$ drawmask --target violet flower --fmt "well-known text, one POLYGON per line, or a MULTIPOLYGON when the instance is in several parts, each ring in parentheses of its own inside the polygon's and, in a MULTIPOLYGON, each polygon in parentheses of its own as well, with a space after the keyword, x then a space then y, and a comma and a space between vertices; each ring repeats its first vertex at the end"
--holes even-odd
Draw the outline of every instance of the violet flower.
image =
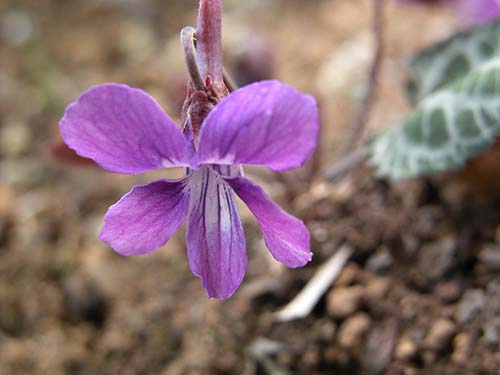
POLYGON ((495 20, 500 17, 500 0, 456 0, 453 5, 461 16, 466 20, 471 23, 476 24, 484 23, 495 20))
POLYGON ((399 0, 401 3, 406 3, 440 4, 449 6, 457 12, 461 18, 470 23, 477 24, 485 23, 496 19, 500 17, 500 0, 399 0))
POLYGON ((106 84, 90 88, 68 107, 60 123, 60 130, 66 144, 80 155, 92 159, 105 170, 116 173, 136 174, 159 168, 185 167, 185 177, 177 180, 161 180, 135 187, 107 210, 100 238, 117 252, 125 256, 149 253, 165 244, 187 218, 186 242, 189 263, 193 273, 200 278, 208 296, 223 299, 229 298, 242 282, 247 266, 245 240, 234 193, 242 199, 257 219, 264 236, 266 245, 275 259, 290 267, 301 267, 311 260, 309 231, 301 221, 285 212, 269 199, 262 189, 243 176, 242 164, 262 165, 281 172, 301 166, 311 154, 316 144, 319 125, 315 99, 277 81, 263 81, 246 86, 229 94, 224 82, 221 35, 221 0, 201 0, 197 31, 186 27, 181 34, 191 79, 183 111, 182 128, 174 123, 151 96, 141 90, 118 84, 106 84), (192 43, 196 36, 196 52, 192 43))

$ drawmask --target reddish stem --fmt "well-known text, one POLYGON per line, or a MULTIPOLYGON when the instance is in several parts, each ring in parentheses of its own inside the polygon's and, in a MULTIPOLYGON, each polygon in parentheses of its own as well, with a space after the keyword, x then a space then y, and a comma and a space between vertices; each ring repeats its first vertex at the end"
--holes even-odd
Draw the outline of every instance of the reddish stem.
POLYGON ((351 153, 359 143, 362 138, 368 122, 375 98, 377 85, 379 79, 383 54, 384 11, 384 0, 373 0, 372 16, 372 28, 375 44, 375 50, 369 74, 368 86, 359 111, 356 118, 351 134, 346 144, 341 153, 343 155, 351 153))

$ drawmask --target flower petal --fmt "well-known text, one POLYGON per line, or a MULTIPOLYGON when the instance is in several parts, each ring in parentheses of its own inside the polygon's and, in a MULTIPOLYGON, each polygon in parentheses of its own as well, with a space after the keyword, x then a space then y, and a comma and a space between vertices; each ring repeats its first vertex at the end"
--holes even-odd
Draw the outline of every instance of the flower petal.
POLYGON ((275 259, 289 267, 295 268, 303 266, 311 260, 312 254, 309 249, 310 237, 308 229, 303 222, 285 212, 270 199, 260 187, 244 177, 238 177, 226 180, 236 193, 245 203, 258 220, 261 229, 263 233, 266 245, 275 259))
POLYGON ((245 251, 245 240, 242 226, 232 190, 219 175, 208 167, 204 167, 192 173, 190 180, 190 204, 186 236, 189 262, 193 273, 200 278, 208 296, 221 299, 226 299, 230 297, 242 282, 247 266, 247 257, 245 251))
POLYGON ((199 69, 203 79, 210 75, 212 76, 213 82, 223 82, 223 64, 222 41, 222 0, 201 0, 199 10, 197 26, 197 56, 199 69))
POLYGON ((316 102, 312 96, 301 94, 293 88, 277 81, 262 81, 244 87, 235 91, 225 98, 209 113, 202 126, 199 143, 199 164, 251 164, 264 165, 276 171, 285 171, 302 165, 310 155, 316 145, 319 126, 316 102))
POLYGON ((104 225, 101 231, 100 239, 111 247, 117 252, 125 256, 138 255, 150 252, 164 245, 177 230, 186 218, 189 206, 189 196, 186 186, 188 178, 184 178, 176 181, 160 180, 146 185, 136 186, 128 193, 121 198, 117 203, 110 207, 104 218, 104 225))
POLYGON ((179 128, 168 116, 151 96, 141 90, 118 84, 105 84, 91 88, 81 95, 76 102, 68 106, 66 112, 59 125, 62 136, 66 144, 81 156, 91 158, 103 168, 112 172, 131 174, 135 174, 158 168, 189 165, 189 155, 187 142, 179 128))

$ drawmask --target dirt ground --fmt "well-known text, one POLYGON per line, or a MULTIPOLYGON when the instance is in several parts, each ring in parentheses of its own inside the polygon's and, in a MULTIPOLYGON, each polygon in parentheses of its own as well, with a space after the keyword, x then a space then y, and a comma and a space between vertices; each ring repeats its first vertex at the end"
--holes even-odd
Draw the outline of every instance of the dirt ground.
MULTIPOLYGON (((311 230, 314 259, 307 267, 291 271, 274 262, 267 253, 256 222, 241 204, 250 262, 244 284, 228 302, 208 300, 197 278, 189 271, 182 232, 177 234, 165 247, 148 256, 122 258, 97 239, 105 210, 134 185, 167 175, 164 170, 140 176, 112 175, 94 167, 62 164, 49 156, 46 148, 58 134, 57 125, 66 105, 91 85, 112 81, 137 86, 153 94, 172 116, 178 115, 184 91, 185 75, 178 33, 183 26, 195 23, 197 0, 1 0, 0 5, 0 375, 194 374, 282 374, 341 375, 370 374, 415 375, 500 374, 500 212, 498 202, 498 152, 487 154, 488 162, 475 161, 465 173, 439 178, 393 183, 374 177, 369 167, 360 167, 332 184, 324 184, 321 172, 333 163, 355 117, 371 56, 370 0, 225 0, 224 25, 225 56, 228 67, 240 83, 272 76, 318 96, 323 126, 318 164, 281 176, 255 167, 247 173, 288 210, 304 220, 311 230), (272 314, 289 302, 342 243, 356 250, 342 273, 308 317, 290 322, 276 323, 272 314)), ((385 53, 377 101, 369 124, 369 132, 396 124, 409 112, 403 89, 408 58, 419 49, 461 27, 451 14, 439 8, 406 6, 387 0, 386 13, 385 53)))

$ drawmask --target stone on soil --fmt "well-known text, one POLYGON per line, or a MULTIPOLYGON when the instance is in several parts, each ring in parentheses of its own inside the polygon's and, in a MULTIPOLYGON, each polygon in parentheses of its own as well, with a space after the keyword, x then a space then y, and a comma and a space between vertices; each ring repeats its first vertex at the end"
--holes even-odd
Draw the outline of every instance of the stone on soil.
POLYGON ((401 361, 406 362, 410 361, 417 354, 418 348, 415 342, 408 338, 404 338, 400 340, 400 341, 397 345, 395 351, 395 358, 401 361))
POLYGON ((351 315, 357 311, 361 305, 362 301, 363 293, 363 287, 359 286, 353 286, 351 287, 339 287, 335 288, 328 294, 327 299, 327 310, 330 315, 337 318, 345 318, 350 315, 351 315))
POLYGON ((418 270, 421 276, 430 281, 435 281, 439 280, 449 271, 455 266, 457 246, 456 239, 452 237, 446 237, 442 239, 423 246, 420 251, 418 259, 418 270))
POLYGON ((445 349, 454 335, 456 331, 456 325, 451 321, 447 319, 440 319, 433 323, 427 334, 426 338, 424 340, 424 346, 428 349, 434 351, 440 351, 445 349))
POLYGON ((346 349, 352 348, 362 341, 362 339, 365 335, 369 329, 371 325, 371 319, 366 313, 360 312, 349 318, 343 322, 339 329, 338 335, 338 339, 339 345, 346 349))
POLYGON ((474 316, 482 310, 486 302, 485 294, 482 290, 478 289, 474 289, 466 292, 459 304, 457 312, 457 320, 462 323, 469 321, 474 318, 474 316))

